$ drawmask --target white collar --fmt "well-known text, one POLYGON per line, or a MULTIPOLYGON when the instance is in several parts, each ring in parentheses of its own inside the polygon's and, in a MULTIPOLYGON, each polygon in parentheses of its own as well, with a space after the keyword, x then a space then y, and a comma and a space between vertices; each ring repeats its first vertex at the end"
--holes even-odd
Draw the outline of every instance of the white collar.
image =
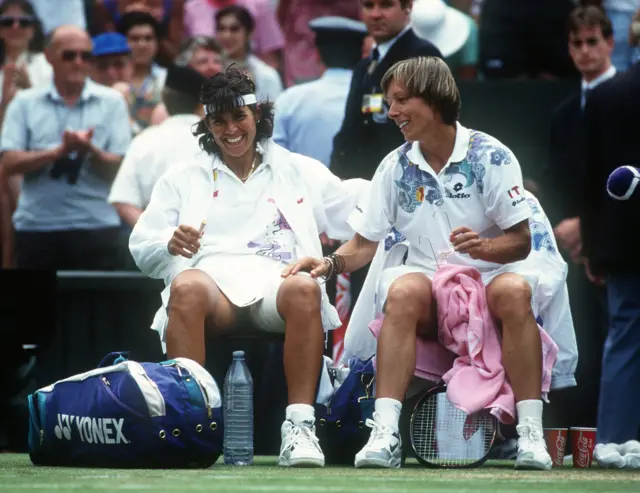
POLYGON ((615 66, 612 65, 603 73, 599 76, 593 80, 589 82, 587 82, 583 79, 581 83, 582 91, 590 90, 594 88, 603 82, 611 78, 616 74, 616 70, 615 66))
POLYGON ((378 50, 379 54, 378 62, 380 63, 389 51, 395 42, 401 37, 410 29, 412 28, 412 24, 408 24, 397 36, 378 45, 376 43, 372 48, 372 53, 375 48, 379 49, 378 50))
MULTIPOLYGON (((271 167, 271 161, 273 161, 273 157, 272 154, 276 147, 274 142, 270 139, 265 139, 256 144, 258 153, 262 155, 262 161, 261 166, 267 166, 271 167)), ((221 158, 218 154, 211 156, 213 162, 212 165, 212 169, 215 170, 222 168, 228 168, 221 158)))
MULTIPOLYGON (((444 169, 451 163, 457 163, 462 161, 465 159, 468 152, 470 136, 471 135, 470 130, 463 126, 458 122, 456 122, 456 134, 453 151, 451 155, 443 168, 444 169)), ((420 149, 418 140, 412 143, 411 147, 406 154, 409 159, 409 161, 415 164, 424 171, 434 172, 433 168, 426 161, 420 149)))

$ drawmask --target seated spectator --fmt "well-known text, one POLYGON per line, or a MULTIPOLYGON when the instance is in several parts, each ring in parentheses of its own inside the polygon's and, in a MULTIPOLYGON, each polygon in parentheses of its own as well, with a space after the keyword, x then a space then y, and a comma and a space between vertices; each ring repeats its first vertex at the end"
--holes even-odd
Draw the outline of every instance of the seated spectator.
POLYGON ((281 272, 286 265, 305 255, 322 255, 319 233, 326 232, 330 237, 343 238, 352 234, 345 220, 356 205, 356 196, 348 192, 343 182, 317 161, 285 150, 272 141, 273 110, 270 102, 256 99, 254 83, 236 67, 207 80, 200 93, 206 115, 194 132, 206 154, 203 158, 190 160, 162 176, 153 191, 150 204, 137 222, 130 239, 131 252, 141 271, 153 278, 164 279, 163 306, 157 313, 153 326, 160 334, 169 358, 186 357, 205 364, 205 336, 214 336, 233 329, 246 320, 260 330, 285 334, 284 361, 289 403, 282 429, 282 446, 278 464, 284 466, 324 466, 324 458, 315 435, 314 403, 324 348, 325 331, 340 327, 339 315, 330 304, 323 285, 304 274, 283 279, 281 272))
POLYGON ((98 34, 108 31, 115 31, 123 15, 130 12, 137 11, 147 12, 154 17, 161 27, 161 33, 157 57, 157 62, 166 67, 172 64, 178 52, 183 35, 184 0, 96 0, 92 33, 98 34))
POLYGON ((150 14, 135 11, 123 15, 118 25, 118 31, 126 37, 132 53, 133 73, 130 82, 120 83, 114 87, 122 92, 128 102, 129 110, 132 120, 133 131, 136 135, 150 125, 152 111, 160 101, 162 89, 166 78, 166 70, 153 62, 158 51, 158 41, 160 37, 160 26, 150 14))
POLYGON ((87 33, 74 26, 62 26, 55 30, 46 49, 46 56, 53 69, 53 81, 48 85, 23 91, 16 96, 7 109, 6 121, 2 128, 0 165, 8 176, 24 174, 24 182, 13 221, 16 231, 17 268, 83 270, 106 270, 118 268, 116 239, 120 221, 115 209, 106 201, 111 183, 130 141, 130 134, 126 104, 117 91, 95 83, 88 79, 93 45, 87 33))
POLYGON ((478 28, 473 18, 452 7, 447 6, 443 0, 415 0, 411 15, 412 23, 417 35, 433 43, 441 52, 445 61, 457 79, 475 79, 477 75, 477 66, 479 57, 478 38, 478 28))
POLYGON ((252 38, 252 47, 251 51, 267 64, 277 69, 281 62, 281 53, 284 47, 284 37, 276 18, 274 9, 271 4, 270 0, 190 0, 185 4, 184 23, 184 35, 192 37, 200 35, 205 36, 216 36, 216 27, 215 18, 218 10, 232 5, 242 6, 248 9, 254 19, 258 19, 252 38))
POLYGON ((198 97, 201 88, 206 79, 203 75, 187 67, 172 66, 169 70, 163 93, 163 106, 169 114, 168 118, 159 125, 151 127, 134 138, 126 154, 115 179, 109 197, 109 202, 113 204, 124 222, 132 228, 150 201, 153 188, 158 180, 169 168, 193 157, 201 152, 197 140, 193 136, 191 130, 196 123, 204 118, 204 111, 198 97))
POLYGON ((216 11, 216 38, 225 50, 227 57, 227 66, 235 64, 252 78, 256 85, 256 92, 260 97, 274 101, 283 90, 282 82, 277 71, 251 53, 251 40, 255 27, 254 19, 251 14, 246 8, 237 5, 233 5, 216 11))
POLYGON ((93 40, 93 55, 91 77, 95 82, 109 87, 113 87, 118 83, 129 84, 133 75, 133 67, 131 55, 131 50, 128 44, 127 39, 123 34, 109 32, 96 36, 93 40))
MULTIPOLYGON (((219 43, 213 38, 202 36, 185 40, 179 53, 176 59, 175 65, 179 67, 188 67, 202 74, 205 78, 209 78, 223 70, 224 66, 224 59, 223 50, 219 43)), ((151 125, 157 125, 163 122, 169 115, 163 102, 160 102, 153 111, 151 118, 151 125)), ((199 87, 195 91, 196 95, 200 89, 199 87)))
MULTIPOLYGON (((374 176, 368 198, 352 222, 356 236, 338 249, 333 259, 306 258, 289 267, 285 275, 307 270, 315 277, 354 271, 363 267, 374 257, 378 244, 393 227, 409 241, 408 252, 402 264, 385 269, 381 274, 379 285, 390 286, 381 300, 385 317, 377 343, 376 401, 369 442, 355 457, 355 467, 400 467, 402 457, 399 418, 407 387, 416 367, 416 341, 418 336, 433 339, 437 331, 437 308, 432 296, 432 280, 439 263, 444 262, 476 268, 481 274, 489 310, 499 323, 502 334, 502 362, 515 395, 519 435, 516 468, 551 469, 552 462, 547 450, 542 427, 542 349, 539 329, 532 311, 532 287, 523 275, 524 261, 531 250, 529 222, 532 212, 525 198, 519 162, 507 147, 487 134, 467 129, 458 123, 460 96, 451 72, 443 61, 434 57, 419 57, 396 63, 386 73, 381 83, 389 108, 389 116, 400 128, 407 142, 384 158, 374 176)), ((536 268, 527 267, 527 278, 537 287, 536 268)))

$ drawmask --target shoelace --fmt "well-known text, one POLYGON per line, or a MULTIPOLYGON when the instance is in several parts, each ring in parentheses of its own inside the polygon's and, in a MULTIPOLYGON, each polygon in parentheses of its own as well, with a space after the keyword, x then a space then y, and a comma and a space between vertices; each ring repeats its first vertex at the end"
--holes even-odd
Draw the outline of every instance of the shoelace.
POLYGON ((365 421, 365 425, 372 429, 370 438, 369 445, 373 445, 378 441, 383 439, 386 434, 393 434, 393 430, 391 428, 387 427, 381 423, 377 419, 377 413, 374 413, 373 419, 369 418, 365 421))
POLYGON ((533 445, 537 448, 546 450, 545 444, 542 432, 535 426, 528 424, 523 424, 516 427, 517 432, 521 440, 528 442, 528 444, 533 445))
POLYGON ((318 448, 319 440, 311 428, 301 425, 294 425, 291 434, 291 439, 286 448, 287 450, 291 449, 295 446, 309 446, 313 448, 318 448))

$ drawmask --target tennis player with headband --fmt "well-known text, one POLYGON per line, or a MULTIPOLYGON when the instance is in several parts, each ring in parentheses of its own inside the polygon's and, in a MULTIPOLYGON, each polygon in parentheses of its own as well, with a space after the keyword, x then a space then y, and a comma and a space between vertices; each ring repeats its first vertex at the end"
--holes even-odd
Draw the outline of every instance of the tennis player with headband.
MULTIPOLYGON (((388 70, 381 82, 389 108, 388 115, 399 127, 408 143, 390 153, 381 163, 373 178, 369 195, 352 223, 358 234, 328 258, 306 258, 289 267, 286 274, 308 271, 315 277, 357 270, 372 261, 379 242, 395 227, 409 242, 407 257, 401 265, 383 269, 378 286, 389 286, 386 292, 377 291, 386 315, 377 342, 376 400, 374 418, 367 423, 372 429, 369 442, 355 457, 355 467, 401 467, 401 447, 399 420, 402 402, 416 365, 416 336, 434 337, 437 330, 437 308, 433 298, 431 281, 441 261, 474 267, 481 273, 490 310, 502 328, 502 356, 505 369, 516 398, 519 440, 516 468, 549 469, 552 464, 544 439, 542 423, 542 353, 539 329, 532 313, 532 289, 519 268, 532 250, 529 223, 532 211, 525 197, 520 166, 509 149, 491 136, 465 128, 459 122, 460 96, 454 79, 446 64, 437 58, 419 57, 397 63, 388 70)), ((535 276, 540 267, 534 266, 526 271, 535 276)))
POLYGON ((165 280, 166 287, 162 294, 163 306, 157 314, 152 327, 159 331, 169 358, 186 357, 205 364, 205 335, 214 336, 248 321, 262 331, 285 333, 284 361, 289 403, 282 429, 282 446, 278 464, 285 466, 324 466, 324 457, 315 434, 313 405, 324 351, 325 332, 341 326, 337 312, 329 302, 324 285, 306 273, 284 279, 281 274, 286 265, 308 255, 322 256, 319 234, 326 233, 330 238, 348 240, 355 233, 346 220, 357 204, 357 195, 318 161, 286 150, 272 141, 273 107, 269 101, 258 101, 253 81, 234 66, 204 82, 200 95, 206 116, 193 130, 204 152, 167 172, 156 184, 148 207, 141 216, 130 237, 130 249, 139 269, 148 276, 165 280))

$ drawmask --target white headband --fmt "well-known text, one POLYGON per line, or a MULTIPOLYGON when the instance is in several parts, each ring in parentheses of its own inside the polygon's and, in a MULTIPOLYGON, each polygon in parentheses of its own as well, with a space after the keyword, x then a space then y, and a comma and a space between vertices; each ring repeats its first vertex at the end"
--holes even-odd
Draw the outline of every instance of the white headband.
MULTIPOLYGON (((241 106, 245 106, 257 103, 257 98, 255 94, 249 94, 238 97, 237 102, 239 107, 241 106)), ((215 106, 212 104, 206 104, 202 106, 204 107, 205 115, 207 115, 215 112, 215 106)))

